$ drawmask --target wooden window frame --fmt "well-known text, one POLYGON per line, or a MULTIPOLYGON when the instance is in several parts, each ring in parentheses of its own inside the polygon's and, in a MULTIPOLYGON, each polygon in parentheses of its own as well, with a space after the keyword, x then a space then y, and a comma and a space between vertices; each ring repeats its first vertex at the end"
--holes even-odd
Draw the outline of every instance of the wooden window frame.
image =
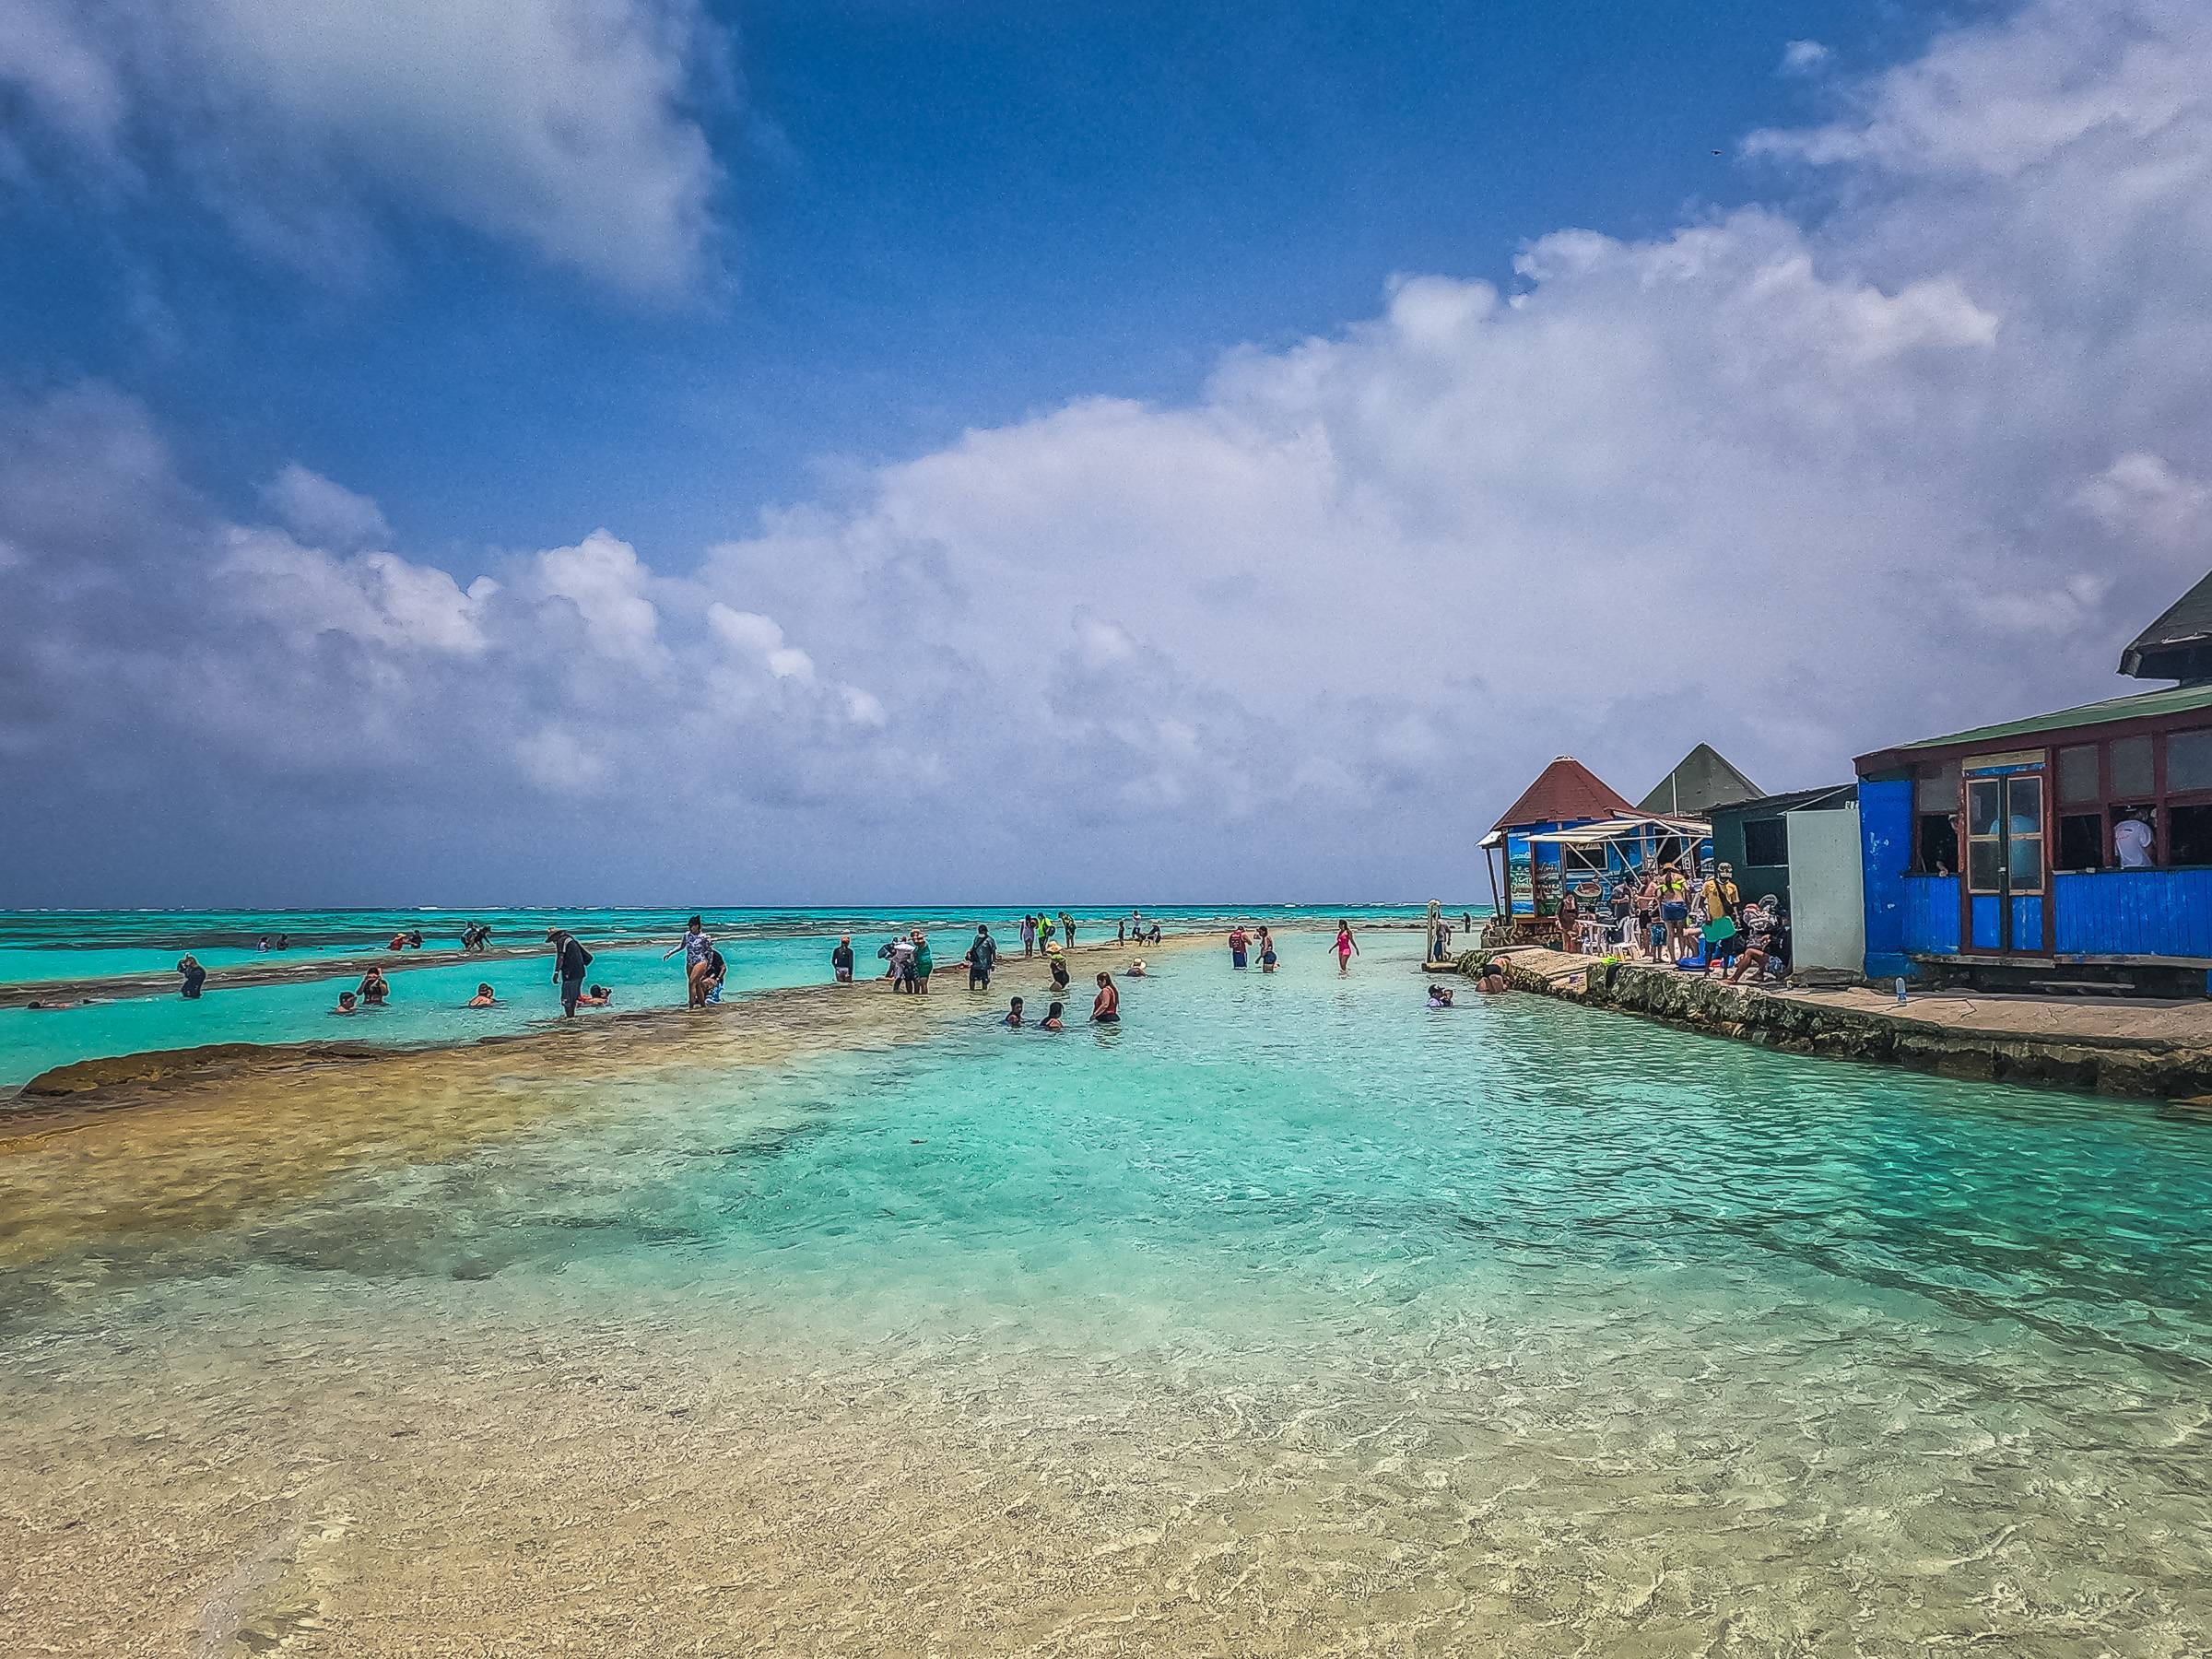
MULTIPOLYGON (((2168 741, 2174 735, 2212 729, 2212 709, 2112 724, 2106 727, 2063 729, 2040 735, 2046 758, 2043 807, 2046 872, 2055 876, 2056 824, 2061 818, 2100 817, 2100 874, 2118 872, 2111 841, 2121 806, 2149 806, 2156 814, 2151 853, 2154 868, 2212 868, 2212 865, 2176 866, 2171 863, 2170 824, 2172 808, 2212 805, 2212 787, 2173 791, 2168 778, 2168 741), (2058 799, 2058 751, 2093 746, 2097 752, 2098 799, 2062 805, 2058 799), (2151 739, 2152 789, 2147 794, 2124 795, 2116 791, 2112 771, 2112 744, 2140 737, 2151 739)), ((1905 767, 1913 784, 1913 841, 1909 868, 1921 874, 1919 859, 1920 786, 1923 771, 1938 773, 1962 761, 1979 746, 1965 745, 1913 755, 1905 767)), ((1971 856, 1966 790, 1963 778, 1959 794, 1959 877, 1971 885, 1971 856)))

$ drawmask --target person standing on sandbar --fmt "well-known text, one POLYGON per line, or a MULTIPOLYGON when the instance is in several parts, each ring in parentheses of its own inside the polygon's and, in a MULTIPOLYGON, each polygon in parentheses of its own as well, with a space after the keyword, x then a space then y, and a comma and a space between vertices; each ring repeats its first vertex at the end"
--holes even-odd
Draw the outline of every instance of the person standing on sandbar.
POLYGON ((706 1006, 708 986, 712 974, 710 960, 713 949, 711 938, 704 933, 702 917, 695 914, 688 918, 685 934, 675 946, 664 953, 664 961, 680 951, 685 955, 688 1007, 706 1006))
POLYGON ((998 948, 986 924, 978 926, 975 938, 964 958, 969 974, 969 989, 988 991, 998 948))
POLYGON ((554 946, 555 962, 553 978, 559 986, 563 1018, 573 1018, 583 991, 585 975, 594 957, 572 934, 561 929, 549 931, 548 939, 554 946))

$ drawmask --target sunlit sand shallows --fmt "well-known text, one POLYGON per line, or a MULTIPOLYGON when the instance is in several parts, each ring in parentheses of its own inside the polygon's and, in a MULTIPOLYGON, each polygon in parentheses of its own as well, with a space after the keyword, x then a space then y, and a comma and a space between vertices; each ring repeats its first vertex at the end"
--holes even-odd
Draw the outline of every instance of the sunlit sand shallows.
POLYGON ((2212 1188, 2203 1135, 2143 1112, 1764 1054, 1531 1000, 1427 1016, 1405 942, 1378 949, 1342 984, 1304 940, 1274 980, 1231 975, 1217 951, 1164 952, 1159 977, 1124 985, 1127 1030, 1048 1040, 994 1032, 982 1011, 1042 977, 1017 967, 988 1005, 947 985, 926 1003, 823 989, 699 1020, 672 1017, 448 1053, 217 1076, 20 1138, 0 1164, 0 1618, 19 1650, 76 1653, 2193 1653, 2212 1618, 2203 1518, 2207 1248, 2194 1223, 2212 1188))

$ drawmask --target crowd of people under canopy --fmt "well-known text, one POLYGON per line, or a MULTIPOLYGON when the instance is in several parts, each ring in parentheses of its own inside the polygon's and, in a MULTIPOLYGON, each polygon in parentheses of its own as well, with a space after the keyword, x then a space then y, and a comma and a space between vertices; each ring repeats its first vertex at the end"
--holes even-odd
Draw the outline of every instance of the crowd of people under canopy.
POLYGON ((1563 889, 1554 919, 1561 950, 1572 954, 1604 954, 1616 950, 1705 974, 1722 973, 1729 982, 1785 976, 1791 964, 1789 919, 1777 896, 1770 893, 1747 902, 1734 878, 1733 865, 1720 861, 1694 883, 1672 860, 1645 869, 1621 871, 1602 887, 1593 879, 1563 889))

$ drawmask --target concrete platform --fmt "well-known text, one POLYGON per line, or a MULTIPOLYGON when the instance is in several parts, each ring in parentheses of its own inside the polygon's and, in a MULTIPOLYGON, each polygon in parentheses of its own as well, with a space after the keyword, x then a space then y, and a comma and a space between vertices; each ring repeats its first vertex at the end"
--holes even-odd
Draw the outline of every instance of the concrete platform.
POLYGON ((1531 946, 1470 952, 1457 965, 1466 974, 1494 955, 1503 961, 1514 987, 1793 1052, 1903 1065, 1952 1075, 2191 1101, 2212 1095, 2212 1002, 2070 997, 1937 991, 1915 992, 1901 1008, 1890 993, 1865 986, 1821 988, 1732 986, 1669 967, 1576 956, 1531 946))

